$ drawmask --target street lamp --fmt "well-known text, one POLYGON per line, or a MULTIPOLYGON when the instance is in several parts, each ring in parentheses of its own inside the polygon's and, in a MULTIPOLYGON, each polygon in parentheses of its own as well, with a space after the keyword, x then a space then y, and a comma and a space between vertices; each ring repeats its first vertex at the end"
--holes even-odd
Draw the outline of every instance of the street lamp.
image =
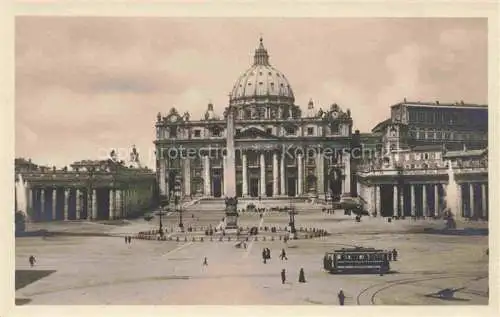
POLYGON ((290 229, 291 235, 292 233, 294 240, 296 237, 295 218, 295 214, 297 214, 293 205, 292 204, 292 200, 290 200, 289 215, 290 219, 289 223, 290 229))
POLYGON ((165 209, 169 204, 168 198, 166 196, 160 195, 160 199, 159 197, 160 202, 160 206, 159 221, 159 233, 162 238, 164 234, 162 220, 163 213, 165 209))
POLYGON ((174 194, 174 198, 175 206, 178 211, 179 215, 179 227, 181 230, 181 232, 184 232, 184 228, 182 216, 182 207, 180 203, 181 193, 181 181, 180 179, 176 179, 175 181, 174 194))

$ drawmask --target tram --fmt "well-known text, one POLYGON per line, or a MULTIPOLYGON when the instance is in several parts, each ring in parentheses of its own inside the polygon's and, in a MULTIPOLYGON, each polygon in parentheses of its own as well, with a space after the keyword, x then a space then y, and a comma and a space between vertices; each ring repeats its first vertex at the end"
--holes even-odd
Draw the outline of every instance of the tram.
POLYGON ((384 273, 388 272, 390 268, 387 251, 372 248, 356 247, 354 248, 344 248, 325 253, 323 264, 325 270, 331 273, 384 273))

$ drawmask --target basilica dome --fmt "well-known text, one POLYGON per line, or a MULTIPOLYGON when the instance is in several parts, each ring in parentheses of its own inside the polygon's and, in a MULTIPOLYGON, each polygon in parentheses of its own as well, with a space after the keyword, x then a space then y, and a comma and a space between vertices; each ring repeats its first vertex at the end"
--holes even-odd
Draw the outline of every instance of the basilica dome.
POLYGON ((270 65, 268 53, 263 44, 261 37, 259 47, 255 50, 254 61, 253 65, 239 77, 233 87, 230 97, 230 103, 235 106, 252 104, 259 101, 275 102, 292 105, 294 104, 294 95, 291 86, 283 73, 270 65))

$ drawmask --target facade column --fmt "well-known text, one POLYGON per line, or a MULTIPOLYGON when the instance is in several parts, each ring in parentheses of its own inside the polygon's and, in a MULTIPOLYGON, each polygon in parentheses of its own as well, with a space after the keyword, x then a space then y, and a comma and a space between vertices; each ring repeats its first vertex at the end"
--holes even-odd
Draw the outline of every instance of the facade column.
POLYGON ((111 188, 109 190, 109 217, 108 215, 109 220, 111 220, 115 219, 115 199, 114 190, 115 189, 111 188))
POLYGON ((241 153, 242 157, 242 195, 243 197, 247 197, 248 195, 248 168, 247 155, 246 153, 242 151, 241 153))
POLYGON ((129 204, 128 199, 128 189, 123 189, 122 192, 122 213, 123 217, 126 217, 128 213, 128 208, 129 204))
POLYGON ((188 158, 187 157, 184 161, 184 173, 183 178, 184 188, 184 192, 186 196, 190 197, 191 193, 191 160, 188 158))
POLYGON ((346 154, 341 157, 344 159, 344 171, 345 175, 344 182, 343 181, 344 186, 343 190, 341 194, 348 193, 350 197, 351 187, 350 189, 351 183, 351 177, 350 158, 350 153, 343 153, 346 154))
POLYGON ((210 169, 210 159, 208 155, 204 156, 204 167, 203 165, 204 173, 204 195, 207 196, 211 196, 211 188, 210 169))
POLYGON ((381 215, 381 186, 379 185, 375 185, 374 189, 375 191, 375 210, 380 217, 381 215))
POLYGON ((411 216, 416 216, 415 196, 415 185, 411 184, 410 186, 411 204, 411 216))
POLYGON ((51 220, 57 220, 57 190, 54 186, 54 188, 52 188, 52 208, 51 213, 52 211, 52 216, 51 220))
POLYGON ((324 162, 322 154, 320 150, 318 149, 316 160, 316 169, 317 173, 316 178, 317 178, 316 183, 318 199, 324 196, 324 162))
POLYGON ((469 186, 469 217, 472 218, 475 216, 475 209, 474 190, 474 183, 470 183, 469 186))
POLYGON ((398 196, 398 187, 399 186, 395 185, 393 187, 393 216, 398 216, 398 205, 399 201, 398 196))
POLYGON ((70 218, 68 218, 69 210, 69 190, 68 188, 64 188, 64 203, 63 220, 66 221, 70 218))
POLYGON ((458 209, 457 214, 456 216, 461 219, 465 216, 464 212, 462 194, 462 184, 457 184, 458 189, 457 198, 457 205, 458 209))
POLYGON ((97 191, 96 189, 92 189, 92 202, 91 200, 92 208, 92 213, 91 220, 97 220, 98 216, 98 212, 97 197, 97 191))
POLYGON ((430 216, 428 212, 428 208, 427 193, 427 188, 426 184, 423 184, 422 187, 422 212, 423 216, 427 217, 430 216))
POLYGON ((486 185, 485 183, 481 184, 481 191, 482 209, 482 217, 483 219, 487 219, 487 214, 488 216, 487 210, 488 212, 487 204, 486 185))
POLYGON ((285 157, 285 153, 282 152, 281 154, 280 167, 280 194, 281 196, 285 196, 286 194, 285 178, 286 164, 285 157))
POLYGON ((163 155, 160 155, 159 163, 160 163, 159 185, 160 195, 166 196, 168 193, 166 186, 166 161, 164 157, 163 159, 163 155))
POLYGON ((279 194, 279 173, 278 168, 279 170, 278 163, 277 152, 273 152, 273 197, 277 197, 279 194))
POLYGON ((81 191, 80 189, 76 189, 75 191, 76 197, 75 201, 76 203, 76 220, 80 220, 81 210, 82 206, 81 201, 81 191))
POLYGON ((297 196, 299 196, 303 194, 303 173, 304 175, 303 166, 303 158, 302 154, 298 154, 297 157, 298 182, 297 187, 297 196))
POLYGON ((116 189, 115 194, 115 200, 116 208, 117 218, 123 218, 122 198, 122 192, 120 189, 116 189))
POLYGON ((400 188, 398 187, 399 204, 401 212, 401 215, 399 216, 405 216, 405 196, 404 198, 405 192, 405 185, 402 185, 400 188))
POLYGON ((266 195, 266 191, 265 166, 265 154, 266 153, 262 152, 260 154, 260 195, 261 197, 265 197, 266 195))
POLYGON ((440 213, 440 206, 439 199, 440 201, 439 192, 439 188, 440 184, 435 184, 434 187, 434 216, 438 217, 440 213))

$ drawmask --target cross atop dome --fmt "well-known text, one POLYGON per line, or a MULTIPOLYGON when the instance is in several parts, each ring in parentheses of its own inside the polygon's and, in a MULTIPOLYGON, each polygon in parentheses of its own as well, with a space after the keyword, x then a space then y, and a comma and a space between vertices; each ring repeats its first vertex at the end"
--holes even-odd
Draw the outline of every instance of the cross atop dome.
POLYGON ((269 62, 269 57, 268 53, 263 44, 263 39, 261 34, 259 41, 259 47, 255 50, 254 61, 254 65, 270 65, 269 62))

